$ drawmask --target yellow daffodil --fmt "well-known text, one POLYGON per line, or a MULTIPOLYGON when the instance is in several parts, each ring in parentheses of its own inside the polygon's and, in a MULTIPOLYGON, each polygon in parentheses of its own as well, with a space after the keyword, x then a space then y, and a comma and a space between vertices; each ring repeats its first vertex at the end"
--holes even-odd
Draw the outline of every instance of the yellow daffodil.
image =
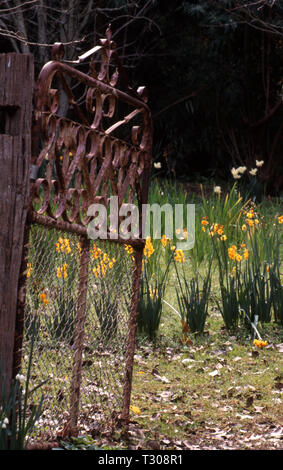
POLYGON ((136 414, 140 415, 141 413, 141 412, 140 408, 134 405, 130 405, 129 409, 135 414, 136 414))
POLYGON ((102 250, 98 247, 96 246, 98 245, 94 244, 92 250, 91 254, 93 259, 98 259, 102 254, 102 250))
POLYGON ((31 275, 33 270, 31 263, 27 263, 27 271, 26 276, 28 279, 31 275))
POLYGON ((49 304, 49 299, 48 301, 46 293, 40 293, 39 296, 40 301, 45 305, 49 304))
POLYGON ((254 221, 251 219, 246 219, 246 223, 251 227, 254 227, 254 221))
POLYGON ((158 296, 158 289, 152 289, 150 286, 149 288, 149 292, 151 299, 157 298, 158 296))
POLYGON ((65 280, 66 279, 68 275, 67 271, 68 265, 67 263, 63 263, 65 264, 61 267, 57 267, 57 276, 58 278, 62 278, 62 276, 65 280))
POLYGON ((151 237, 147 237, 144 249, 144 256, 148 258, 153 254, 155 250, 154 249, 151 241, 151 237))
POLYGON ((255 339, 253 343, 254 345, 255 346, 261 348, 262 348, 268 345, 268 342, 267 341, 259 340, 255 339))
POLYGON ((124 247, 126 251, 128 254, 132 254, 133 252, 133 247, 130 245, 124 245, 124 247))
POLYGON ((162 235, 161 239, 161 243, 163 247, 166 247, 169 241, 169 237, 168 239, 165 234, 163 235, 162 235))
POLYGON ((228 255, 230 259, 235 260, 236 256, 236 251, 234 247, 233 246, 229 248, 228 249, 228 255))
POLYGON ((245 260, 247 260, 249 257, 249 250, 247 249, 244 250, 244 255, 243 255, 245 260))
POLYGON ((70 241, 68 238, 64 238, 60 237, 59 238, 56 244, 56 251, 60 253, 60 252, 63 253, 68 254, 71 252, 70 241))
POLYGON ((203 217, 201 224, 204 226, 208 225, 210 223, 204 218, 203 217))
POLYGON ((109 255, 106 253, 104 253, 103 258, 103 263, 108 264, 110 261, 109 255))
POLYGON ((112 269, 115 263, 116 263, 116 259, 114 257, 109 261, 108 266, 109 267, 107 268, 112 269))
POLYGON ((182 250, 181 249, 177 249, 176 251, 175 249, 175 253, 174 260, 178 262, 183 264, 185 262, 185 258, 182 250))

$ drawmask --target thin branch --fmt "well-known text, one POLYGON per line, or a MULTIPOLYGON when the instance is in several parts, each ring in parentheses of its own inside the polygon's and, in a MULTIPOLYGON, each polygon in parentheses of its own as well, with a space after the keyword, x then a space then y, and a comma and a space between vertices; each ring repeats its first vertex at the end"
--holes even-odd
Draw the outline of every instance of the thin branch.
POLYGON ((177 100, 163 108, 152 116, 155 118, 169 109, 185 101, 186 101, 195 96, 208 87, 204 87, 193 92, 189 95, 187 95, 177 100))
POLYGON ((13 12, 13 11, 31 4, 38 2, 38 0, 31 0, 19 5, 18 5, 14 7, 2 9, 0 9, 0 14, 2 13, 6 14, 7 13, 13 12))
POLYGON ((261 119, 255 122, 250 124, 250 127, 253 128, 258 127, 265 123, 266 122, 275 114, 282 104, 283 102, 281 98, 273 107, 268 114, 267 114, 261 119))
POLYGON ((272 4, 269 4, 268 0, 258 0, 256 1, 251 3, 247 3, 243 5, 241 5, 231 9, 226 9, 226 11, 230 12, 247 8, 261 4, 260 8, 257 9, 259 9, 263 8, 264 5, 267 5, 271 7, 274 5, 275 1, 276 0, 272 0, 272 4))
MULTIPOLYGON (((0 29, 0 35, 6 36, 20 41, 28 45, 44 47, 51 47, 55 44, 53 43, 51 44, 45 43, 31 42, 27 40, 28 39, 23 36, 22 36, 20 32, 16 32, 9 30, 5 30, 1 28, 0 29)), ((67 42, 63 42, 62 45, 69 45, 79 43, 85 41, 85 37, 84 37, 80 39, 67 42)))

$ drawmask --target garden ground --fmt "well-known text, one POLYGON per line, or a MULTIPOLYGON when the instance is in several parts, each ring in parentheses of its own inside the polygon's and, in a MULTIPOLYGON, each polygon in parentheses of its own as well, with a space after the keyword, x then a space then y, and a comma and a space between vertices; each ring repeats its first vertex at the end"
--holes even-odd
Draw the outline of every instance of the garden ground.
MULTIPOLYGON (((150 341, 138 335, 134 368, 129 433, 120 428, 100 434, 95 428, 85 436, 55 444, 67 449, 195 450, 233 449, 237 450, 258 449, 283 449, 283 413, 282 400, 283 378, 282 356, 283 350, 283 328, 274 318, 268 323, 259 323, 258 327, 262 339, 268 343, 264 348, 254 346, 252 332, 240 321, 233 332, 227 330, 219 310, 220 286, 216 268, 212 270, 212 285, 208 312, 203 333, 193 334, 185 329, 178 312, 177 290, 178 282, 176 269, 171 265, 163 299, 161 321, 158 325, 157 337, 150 341)), ((210 238, 200 224, 206 215, 211 223, 222 222, 226 230, 231 229, 227 244, 243 242, 243 235, 252 244, 246 232, 235 230, 241 225, 242 207, 237 193, 231 191, 228 199, 222 200, 215 195, 206 201, 197 199, 196 248, 192 253, 194 260, 192 265, 186 253, 185 273, 188 279, 194 275, 193 263, 202 277, 211 249, 210 238)), ((281 202, 265 201, 259 206, 263 229, 257 230, 261 256, 255 257, 261 273, 267 271, 266 266, 281 266, 282 254, 282 245, 279 238, 265 238, 269 232, 263 227, 268 227, 272 235, 275 226, 274 222, 282 212, 281 202)), ((170 192, 156 184, 149 200, 161 203, 187 202, 184 193, 170 186, 170 192)), ((166 260, 159 264, 158 251, 155 246, 156 262, 151 256, 153 279, 166 260)), ((273 314, 282 318, 281 308, 273 314)), ((230 260, 228 266, 230 270, 235 262, 230 260)), ((267 274, 261 274, 266 281, 267 274)), ((277 223, 278 233, 282 234, 277 223)), ((261 228, 261 222, 256 226, 261 228)))
POLYGON ((283 382, 282 356, 283 352, 282 329, 273 325, 269 325, 261 330, 268 343, 267 347, 260 349, 254 347, 250 338, 240 332, 233 336, 227 334, 219 315, 216 311, 210 313, 205 333, 201 338, 189 339, 187 344, 181 344, 180 339, 181 327, 175 322, 175 334, 168 340, 166 316, 173 320, 171 313, 165 311, 164 319, 160 328, 160 335, 155 347, 148 343, 142 341, 136 350, 135 360, 130 424, 127 438, 119 428, 113 433, 97 436, 95 430, 92 436, 82 437, 61 445, 71 448, 89 449, 94 448, 144 450, 215 450, 219 449, 242 450, 274 450, 283 448, 282 390, 283 382))

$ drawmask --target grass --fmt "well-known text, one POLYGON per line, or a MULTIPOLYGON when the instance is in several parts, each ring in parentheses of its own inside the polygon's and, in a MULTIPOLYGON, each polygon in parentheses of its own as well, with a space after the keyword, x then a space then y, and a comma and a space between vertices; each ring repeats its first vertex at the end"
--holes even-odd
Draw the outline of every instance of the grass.
MULTIPOLYGON (((215 300, 220 295, 219 282, 216 269, 212 269, 212 293, 209 304, 209 312, 203 335, 186 334, 187 343, 181 341, 183 333, 180 319, 174 310, 164 303, 158 337, 154 345, 140 342, 136 352, 133 383, 132 404, 140 409, 140 414, 132 414, 131 444, 134 448, 151 449, 274 449, 282 447, 282 400, 281 396, 283 385, 282 349, 283 329, 277 322, 260 323, 259 328, 262 338, 268 341, 268 347, 260 349, 253 346, 253 335, 239 323, 233 334, 229 334, 225 328, 215 300)), ((219 222, 235 228, 244 203, 238 200, 237 192, 228 198, 211 197, 210 202, 205 202, 199 195, 191 198, 196 205, 196 226, 200 226, 203 215, 207 215, 211 222, 219 222)), ((196 249, 189 253, 194 262, 186 266, 188 279, 192 277, 195 264, 201 275, 205 272, 204 261, 210 251, 210 246, 203 237, 204 233, 196 232, 202 243, 197 240, 196 249)), ((279 202, 264 200, 258 207, 261 216, 272 234, 274 216, 283 212, 279 202)), ((178 311, 178 305, 176 295, 176 273, 172 267, 164 295, 165 300, 178 311)), ((262 257, 268 256, 282 263, 282 243, 279 253, 270 254, 270 246, 261 239, 260 253, 262 257)), ((158 191, 168 194, 166 188, 160 189, 156 183, 151 199, 158 191)), ((178 191, 175 185, 173 192, 176 198, 178 191)), ((233 229, 229 236, 235 235, 233 229)))
POLYGON ((111 435, 107 434, 92 438, 88 437, 89 444, 84 448, 95 445, 99 448, 156 450, 217 449, 282 449, 282 388, 283 375, 282 364, 282 351, 277 346, 282 340, 283 330, 273 325, 266 326, 260 330, 269 343, 269 347, 259 350, 252 346, 252 340, 240 331, 236 336, 228 335, 224 329, 222 320, 217 312, 210 313, 205 334, 200 337, 191 337, 192 343, 188 345, 180 344, 181 325, 172 321, 171 313, 164 311, 164 317, 159 333, 159 340, 153 348, 152 343, 140 343, 136 349, 133 380, 132 401, 133 409, 127 438, 119 428, 111 435))
POLYGON ((278 385, 282 379, 282 353, 275 347, 282 339, 282 328, 265 327, 264 334, 270 345, 268 349, 256 350, 252 345, 251 339, 242 335, 240 330, 237 336, 229 336, 223 328, 222 320, 216 312, 210 314, 205 333, 202 337, 196 338, 191 337, 191 345, 183 345, 179 343, 181 326, 173 331, 166 330, 170 324, 167 320, 168 313, 164 312, 164 318, 160 333, 161 338, 158 347, 152 349, 149 345, 141 347, 137 350, 134 373, 132 403, 140 408, 142 414, 133 416, 134 420, 143 431, 146 446, 151 439, 158 440, 162 448, 187 448, 191 446, 225 448, 250 448, 249 436, 256 433, 259 437, 256 447, 263 448, 276 447, 280 445, 280 441, 271 442, 269 438, 272 431, 281 425, 282 405, 278 385), (213 439, 213 429, 223 433, 223 439, 213 439), (229 437, 232 428, 233 436, 229 437))
MULTIPOLYGON (((177 278, 173 263, 170 268, 163 299, 161 318, 155 341, 150 342, 139 336, 136 352, 133 379, 132 404, 141 412, 131 412, 131 421, 127 437, 118 429, 112 434, 93 435, 79 444, 87 448, 93 445, 101 448, 146 449, 173 449, 224 448, 247 449, 252 448, 275 449, 280 447, 280 433, 282 406, 280 395, 283 380, 282 359, 282 327, 273 321, 259 326, 261 337, 269 342, 265 349, 256 349, 250 332, 239 324, 232 335, 228 333, 215 301, 220 295, 216 263, 212 265, 211 289, 208 314, 203 334, 199 335, 188 333, 185 338, 178 312, 178 303, 176 293, 177 278)), ((228 234, 230 243, 242 241, 243 233, 237 229, 243 203, 235 187, 226 198, 213 195, 208 200, 198 195, 188 196, 177 182, 162 182, 154 181, 151 187, 149 203, 169 204, 180 203, 196 203, 196 247, 186 254, 186 272, 189 280, 197 270, 202 276, 206 268, 206 261, 212 253, 212 245, 207 234, 201 231, 201 218, 207 216, 211 223, 219 222, 232 229, 228 234), (190 255, 193 262, 187 261, 190 255)), ((267 235, 272 232, 272 219, 283 211, 279 202, 265 200, 257 207, 268 228, 267 235)), ((282 260, 282 243, 279 252, 270 250, 270 244, 261 239, 260 256, 270 264, 275 258, 282 260)), ((42 356, 40 360, 52 363, 52 351, 48 355, 42 356)), ((163 272, 167 264, 161 260, 163 272)), ((71 446, 77 446, 75 440, 71 446)))

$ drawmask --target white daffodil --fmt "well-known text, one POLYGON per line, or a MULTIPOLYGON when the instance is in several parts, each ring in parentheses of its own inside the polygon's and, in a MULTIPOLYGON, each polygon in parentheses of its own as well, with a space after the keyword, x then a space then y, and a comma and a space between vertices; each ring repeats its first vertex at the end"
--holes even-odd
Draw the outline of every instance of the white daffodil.
POLYGON ((157 162, 155 163, 154 164, 154 168, 156 169, 160 169, 161 167, 161 162, 157 162))
POLYGON ((253 176, 255 176, 257 172, 257 168, 255 168, 249 171, 249 173, 253 176))
POLYGON ((256 167, 261 167, 264 163, 263 159, 262 161, 260 161, 256 160, 256 167))
POLYGON ((239 175, 238 170, 239 169, 235 169, 234 166, 231 171, 232 175, 234 179, 240 179, 241 177, 241 175, 239 175))
POLYGON ((20 374, 17 374, 15 378, 17 380, 21 383, 25 382, 25 376, 20 374))
POLYGON ((8 423, 9 425, 9 421, 7 417, 4 418, 6 419, 4 419, 1 427, 3 428, 1 429, 6 429, 7 425, 8 423))
POLYGON ((221 194, 221 187, 219 186, 215 186, 214 189, 214 193, 219 194, 221 194))

